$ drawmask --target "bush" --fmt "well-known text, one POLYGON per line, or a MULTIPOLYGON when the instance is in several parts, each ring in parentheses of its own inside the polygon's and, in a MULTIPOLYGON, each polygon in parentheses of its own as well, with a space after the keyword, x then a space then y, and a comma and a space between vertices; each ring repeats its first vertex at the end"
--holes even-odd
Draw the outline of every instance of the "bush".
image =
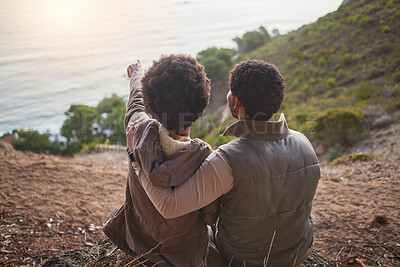
POLYGON ((359 26, 363 28, 369 25, 374 21, 373 18, 366 16, 367 17, 363 17, 360 21, 359 26))
POLYGON ((95 140, 85 145, 84 145, 82 150, 85 152, 94 152, 95 150, 97 145, 101 144, 101 140, 99 138, 95 140))
POLYGON ((394 47, 394 45, 390 42, 385 42, 383 43, 378 44, 380 45, 376 45, 369 51, 373 54, 371 55, 377 56, 377 57, 382 55, 389 54, 393 51, 394 47))
POLYGON ((334 86, 335 82, 336 82, 334 78, 329 78, 327 81, 328 86, 330 87, 334 86))
POLYGON ((393 112, 399 110, 400 110, 400 97, 394 97, 396 98, 392 98, 387 101, 384 106, 384 109, 389 112, 393 112))
POLYGON ((340 144, 336 144, 335 146, 329 148, 328 153, 327 151, 327 156, 328 162, 330 162, 341 156, 343 153, 343 148, 340 144))
POLYGON ((343 163, 346 164, 358 161, 366 161, 370 160, 374 158, 372 155, 370 155, 363 153, 354 153, 346 155, 345 155, 338 158, 333 161, 332 161, 330 165, 338 165, 343 163))
POLYGON ((382 33, 386 34, 390 32, 390 27, 386 25, 384 26, 383 27, 381 31, 382 31, 382 33))
POLYGON ((317 61, 319 66, 324 66, 326 65, 328 61, 325 57, 321 55, 321 56, 318 57, 317 61))
POLYGON ((216 137, 214 141, 214 147, 218 148, 220 146, 229 142, 229 139, 227 137, 219 135, 219 136, 216 137))
POLYGON ((377 96, 380 94, 381 88, 378 86, 373 85, 369 82, 363 81, 357 85, 349 88, 349 93, 350 95, 354 95, 356 96, 358 100, 362 101, 363 100, 371 99, 372 97, 377 96))
POLYGON ((57 142, 52 142, 49 140, 50 136, 51 136, 49 132, 42 134, 35 130, 14 130, 13 132, 18 134, 18 139, 13 141, 12 144, 15 149, 23 151, 28 151, 36 153, 57 154, 61 154, 61 145, 57 142))
POLYGON ((337 70, 336 74, 338 75, 336 76, 343 77, 344 77, 346 73, 343 69, 339 69, 340 70, 337 70))
POLYGON ((376 4, 368 8, 367 12, 365 12, 369 15, 371 15, 378 12, 380 10, 381 10, 380 4, 377 0, 376 4))
POLYGON ((339 144, 345 147, 351 145, 355 141, 360 139, 363 135, 365 131, 363 127, 363 117, 360 111, 354 109, 346 108, 332 108, 322 113, 316 118, 315 123, 314 130, 312 136, 314 140, 320 143, 326 148, 328 148, 336 144, 339 144))
POLYGON ((360 15, 358 14, 347 18, 346 20, 346 24, 354 24, 360 19, 360 15))
POLYGON ((398 72, 392 73, 390 76, 391 80, 392 78, 394 82, 400 83, 400 71, 398 72))

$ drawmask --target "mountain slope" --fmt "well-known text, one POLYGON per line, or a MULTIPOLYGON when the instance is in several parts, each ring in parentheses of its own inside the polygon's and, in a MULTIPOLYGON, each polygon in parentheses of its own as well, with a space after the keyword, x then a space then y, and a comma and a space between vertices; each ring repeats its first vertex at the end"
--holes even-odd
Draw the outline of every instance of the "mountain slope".
MULTIPOLYGON (((278 37, 246 55, 240 56, 236 62, 251 58, 262 59, 274 64, 279 68, 285 78, 285 82, 287 86, 285 101, 281 109, 286 115, 290 127, 306 133, 316 145, 323 142, 313 135, 319 117, 332 109, 347 108, 338 113, 337 121, 343 121, 339 114, 349 112, 362 121, 362 125, 366 133, 370 128, 378 127, 397 120, 400 107, 400 47, 398 43, 400 35, 400 0, 376 1, 351 1, 341 6, 338 10, 323 17, 314 23, 302 27, 297 30, 278 37), (382 119, 386 115, 386 121, 382 119), (378 123, 383 120, 382 125, 378 123)), ((217 123, 212 133, 207 136, 207 141, 213 142, 227 123, 221 125, 217 123)))

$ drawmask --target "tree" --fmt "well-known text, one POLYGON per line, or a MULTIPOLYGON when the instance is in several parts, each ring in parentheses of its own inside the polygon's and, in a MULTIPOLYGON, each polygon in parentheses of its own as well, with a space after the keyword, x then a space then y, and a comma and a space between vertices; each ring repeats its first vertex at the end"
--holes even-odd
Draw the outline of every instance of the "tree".
POLYGON ((125 144, 126 142, 124 126, 124 118, 126 110, 126 106, 123 98, 113 94, 110 98, 105 98, 98 104, 96 108, 100 115, 98 124, 99 123, 100 128, 99 131, 99 136, 103 142, 108 138, 111 143, 125 144))
POLYGON ((68 119, 65 120, 61 129, 61 135, 67 138, 67 144, 75 143, 80 145, 88 143, 96 139, 95 138, 98 130, 97 125, 99 114, 98 109, 84 105, 71 105, 68 111, 64 112, 68 119))
POLYGON ((242 38, 238 37, 234 38, 233 41, 237 43, 238 49, 239 54, 244 54, 248 53, 253 50, 272 40, 271 36, 270 35, 265 27, 261 26, 262 27, 259 27, 258 31, 249 31, 243 34, 242 38))
POLYGON ((260 26, 259 29, 259 33, 262 35, 264 43, 266 43, 272 41, 272 40, 271 36, 267 30, 264 26, 260 26))
POLYGON ((235 55, 235 51, 233 49, 212 47, 198 53, 197 56, 198 61, 204 66, 208 77, 210 78, 213 83, 220 82, 226 82, 229 76, 230 71, 233 66, 233 56, 235 55))
POLYGON ((272 30, 272 34, 273 38, 275 38, 281 35, 278 29, 277 30, 276 28, 272 30))
POLYGON ((116 94, 112 94, 112 96, 108 98, 106 97, 102 99, 96 107, 100 114, 106 113, 108 114, 112 113, 112 112, 115 107, 119 107, 124 106, 125 108, 125 103, 122 97, 117 96, 116 94))

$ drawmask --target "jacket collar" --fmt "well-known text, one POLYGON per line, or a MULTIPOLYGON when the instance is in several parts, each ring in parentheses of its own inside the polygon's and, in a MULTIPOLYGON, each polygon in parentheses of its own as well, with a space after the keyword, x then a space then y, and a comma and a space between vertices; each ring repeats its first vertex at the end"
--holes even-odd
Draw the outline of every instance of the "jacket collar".
POLYGON ((222 136, 230 136, 241 137, 259 140, 272 141, 276 141, 285 138, 289 133, 289 129, 283 113, 282 113, 278 121, 267 121, 245 120, 240 120, 232 124, 223 132, 222 136))

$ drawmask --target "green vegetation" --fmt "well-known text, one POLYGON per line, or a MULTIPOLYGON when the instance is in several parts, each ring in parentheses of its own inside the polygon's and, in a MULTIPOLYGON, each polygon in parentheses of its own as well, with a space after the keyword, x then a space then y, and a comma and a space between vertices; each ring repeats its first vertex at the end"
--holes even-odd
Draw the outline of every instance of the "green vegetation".
MULTIPOLYGON (((310 138, 314 145, 321 145, 328 149, 332 160, 342 153, 338 146, 345 147, 365 136, 373 123, 367 120, 373 120, 375 111, 367 116, 368 110, 374 110, 391 113, 400 110, 400 50, 397 31, 400 27, 400 0, 374 1, 353 1, 341 6, 338 10, 318 19, 315 23, 303 26, 295 31, 282 35, 276 29, 272 31, 272 37, 265 27, 244 33, 242 37, 235 37, 237 49, 211 47, 198 53, 197 57, 200 63, 204 65, 207 73, 212 82, 211 104, 206 115, 192 126, 192 137, 199 137, 211 144, 214 148, 232 139, 220 135, 229 124, 235 121, 231 116, 221 122, 220 106, 226 105, 227 84, 230 71, 235 64, 243 60, 254 58, 265 60, 276 65, 285 78, 286 88, 286 97, 280 111, 285 113, 290 128, 303 132, 310 138)), ((126 144, 123 123, 125 105, 121 97, 114 95, 102 100, 96 108, 82 105, 72 105, 66 113, 67 117, 61 130, 62 135, 67 136, 67 151, 74 154, 87 145, 89 150, 94 147, 96 143, 103 142, 126 144)))
POLYGON ((125 144, 124 118, 126 109, 125 104, 122 98, 114 94, 110 98, 105 98, 95 107, 91 107, 84 105, 71 105, 70 109, 65 114, 67 117, 61 129, 61 135, 67 138, 67 154, 73 154, 79 152, 84 146, 90 151, 94 149, 95 145, 102 143, 125 144))
MULTIPOLYGON (((262 31, 252 31, 244 34, 242 38, 235 38, 238 47, 236 57, 232 57, 234 63, 251 58, 262 59, 275 64, 284 76, 287 87, 285 101, 279 112, 284 112, 291 128, 305 133, 315 145, 322 144, 328 149, 336 144, 347 146, 366 135, 371 124, 366 122, 362 115, 366 109, 372 106, 389 113, 400 110, 400 49, 398 45, 398 35, 393 29, 400 29, 400 0, 388 1, 352 1, 342 6, 336 11, 321 18, 316 22, 302 27, 295 31, 266 40, 260 47, 262 31), (255 39, 245 48, 243 39, 250 38, 255 39), (331 117, 337 124, 326 121, 327 117, 331 117), (324 137, 320 130, 330 136, 324 137)), ((216 140, 220 131, 213 131, 214 135, 206 135, 209 140, 216 140)), ((225 96, 228 88, 217 88, 213 85, 213 90, 221 92, 225 96)), ((219 127, 224 128, 229 122, 222 122, 219 127)), ((216 114, 209 110, 208 113, 216 114)))
POLYGON ((61 135, 67 138, 67 144, 74 143, 84 144, 93 141, 95 138, 97 130, 95 122, 98 120, 99 114, 96 108, 83 105, 71 105, 68 111, 64 112, 68 119, 65 120, 61 129, 61 135))
POLYGON ((211 92, 211 97, 210 101, 211 103, 210 107, 217 107, 225 103, 225 95, 224 91, 228 86, 228 80, 230 72, 234 65, 233 58, 236 53, 234 49, 212 47, 198 53, 197 56, 198 61, 204 66, 208 77, 211 81, 213 89, 211 92))
POLYGON ((328 162, 331 162, 339 157, 343 154, 343 147, 339 144, 337 144, 329 148, 328 153, 327 151, 327 156, 328 162))
POLYGON ((390 32, 390 27, 386 25, 384 27, 383 25, 382 32, 383 33, 385 34, 390 32))
POLYGON ((124 119, 126 110, 126 106, 124 100, 120 97, 114 94, 110 98, 105 98, 98 104, 96 108, 100 115, 98 122, 100 128, 100 132, 98 136, 101 142, 107 141, 114 144, 125 144, 125 140, 124 119))
POLYGON ((227 118, 225 121, 221 121, 220 113, 217 115, 211 115, 205 116, 201 118, 192 125, 191 130, 191 135, 194 139, 194 137, 199 138, 209 143, 212 147, 216 148, 221 145, 227 143, 233 139, 232 137, 221 136, 227 125, 229 125, 235 121, 235 119, 231 117, 227 118))
POLYGON ((89 152, 94 150, 96 145, 102 143, 126 145, 125 139, 124 118, 126 109, 124 99, 114 94, 111 97, 102 99, 96 107, 92 107, 84 105, 77 105, 73 104, 65 113, 67 117, 62 126, 60 132, 67 140, 66 145, 57 141, 51 142, 49 139, 51 136, 49 132, 42 134, 37 131, 29 130, 14 130, 13 133, 17 132, 19 137, 18 140, 14 140, 13 145, 17 150, 36 152, 34 153, 60 154, 70 156, 79 152, 84 148, 89 152))
POLYGON ((339 144, 345 147, 351 145, 355 141, 359 140, 363 136, 364 132, 363 123, 363 117, 361 113, 356 111, 357 110, 347 108, 345 109, 332 108, 321 113, 315 120, 315 125, 311 136, 314 141, 321 144, 325 147, 328 148, 336 144, 339 144))
POLYGON ((49 139, 51 134, 47 132, 42 134, 35 130, 14 130, 13 133, 17 133, 18 136, 18 140, 13 140, 12 144, 15 149, 23 151, 28 151, 36 153, 57 154, 61 154, 62 152, 61 148, 61 144, 56 141, 52 142, 49 139))
POLYGON ((337 158, 330 163, 330 165, 334 165, 345 164, 353 162, 362 161, 367 161, 373 159, 373 156, 367 154, 361 153, 354 153, 350 154, 344 155, 338 158, 337 158))
MULTIPOLYGON (((240 37, 236 37, 232 40, 237 43, 238 49, 238 53, 241 54, 245 54, 250 52, 266 43, 271 41, 273 39, 272 38, 269 33, 265 27, 261 26, 258 31, 249 31, 244 34, 240 39, 240 37)), ((280 36, 279 31, 274 31, 274 36, 280 36)))

